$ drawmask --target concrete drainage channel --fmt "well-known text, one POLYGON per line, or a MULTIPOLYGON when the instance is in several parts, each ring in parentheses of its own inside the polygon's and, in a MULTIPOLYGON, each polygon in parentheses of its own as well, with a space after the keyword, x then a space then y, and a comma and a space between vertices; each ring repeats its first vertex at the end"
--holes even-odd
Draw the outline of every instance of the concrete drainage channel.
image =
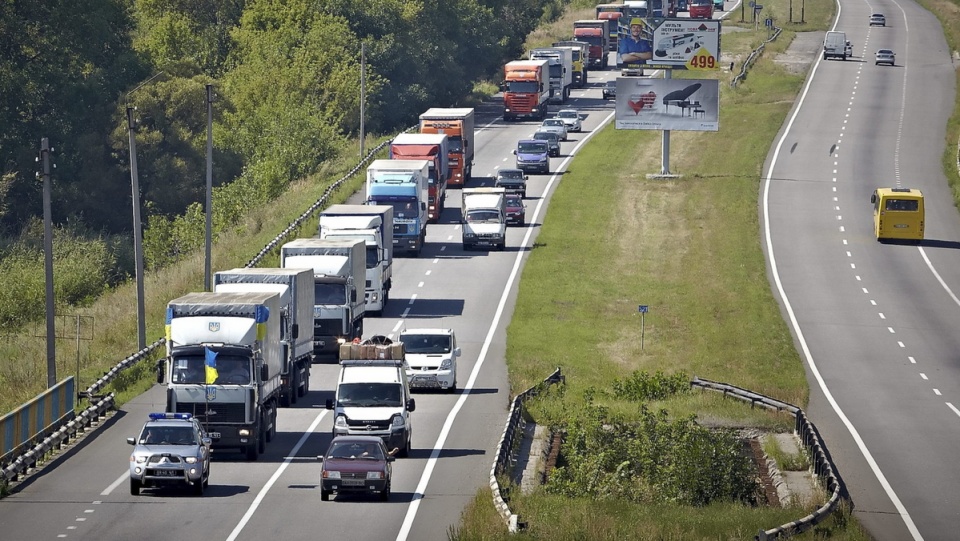
MULTIPOLYGON (((761 541, 788 537, 808 530, 831 514, 839 505, 840 491, 839 482, 815 428, 800 408, 735 386, 694 378, 690 386, 715 392, 747 402, 752 405, 792 413, 796 420, 795 432, 768 434, 750 428, 741 433, 745 454, 751 457, 755 465, 767 505, 780 506, 821 504, 814 512, 795 521, 759 532, 755 538, 761 541), (766 455, 762 448, 762 440, 771 435, 784 457, 799 457, 806 451, 812 466, 804 471, 782 471, 774 459, 766 455)), ((524 402, 552 384, 564 381, 559 368, 551 376, 515 398, 491 473, 491 487, 496 505, 509 530, 514 533, 524 529, 526 524, 509 509, 509 494, 500 486, 497 475, 507 476, 522 493, 530 494, 543 484, 549 471, 557 464, 563 435, 537 425, 524 411, 524 402)))

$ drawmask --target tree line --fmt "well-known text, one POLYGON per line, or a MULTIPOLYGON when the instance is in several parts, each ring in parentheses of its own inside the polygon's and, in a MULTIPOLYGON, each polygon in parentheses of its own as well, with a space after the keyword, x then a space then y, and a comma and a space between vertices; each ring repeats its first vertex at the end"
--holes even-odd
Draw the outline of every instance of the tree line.
POLYGON ((40 2, 1 2, 0 14, 0 273, 21 271, 42 247, 42 184, 37 181, 39 140, 48 136, 54 149, 52 214, 59 238, 83 245, 97 271, 74 297, 81 299, 132 274, 132 243, 118 241, 132 230, 129 134, 126 109, 134 106, 138 175, 148 267, 157 268, 194 248, 203 231, 186 234, 179 230, 203 212, 206 171, 206 84, 215 88, 213 179, 225 202, 214 204, 215 219, 224 220, 282 192, 291 181, 313 174, 327 161, 337 159, 360 133, 361 44, 365 45, 365 132, 387 134, 411 126, 425 108, 457 105, 479 80, 496 78, 504 62, 520 55, 525 37, 545 16, 561 12, 566 0, 47 0, 40 2))

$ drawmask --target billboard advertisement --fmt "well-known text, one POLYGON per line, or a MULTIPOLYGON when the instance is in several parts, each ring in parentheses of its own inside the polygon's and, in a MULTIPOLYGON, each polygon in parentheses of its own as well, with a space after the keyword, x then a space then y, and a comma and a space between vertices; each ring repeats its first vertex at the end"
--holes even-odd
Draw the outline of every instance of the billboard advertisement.
POLYGON ((615 129, 702 131, 719 131, 719 81, 715 79, 704 80, 684 79, 654 79, 634 77, 618 77, 617 81, 615 117, 615 129))
POLYGON ((639 73, 645 68, 654 69, 719 70, 721 24, 720 20, 679 18, 674 19, 629 17, 623 16, 620 21, 617 63, 619 69, 639 73))

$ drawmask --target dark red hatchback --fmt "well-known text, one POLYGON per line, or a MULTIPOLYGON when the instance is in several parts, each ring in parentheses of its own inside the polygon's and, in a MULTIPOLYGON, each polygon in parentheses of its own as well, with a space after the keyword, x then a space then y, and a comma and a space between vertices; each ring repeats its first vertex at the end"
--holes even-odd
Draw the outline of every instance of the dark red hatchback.
POLYGON ((381 438, 377 436, 338 436, 333 439, 325 454, 317 457, 322 463, 320 478, 321 500, 328 501, 333 493, 341 494, 347 492, 370 493, 378 493, 381 500, 389 500, 392 477, 392 464, 397 449, 388 452, 381 438))

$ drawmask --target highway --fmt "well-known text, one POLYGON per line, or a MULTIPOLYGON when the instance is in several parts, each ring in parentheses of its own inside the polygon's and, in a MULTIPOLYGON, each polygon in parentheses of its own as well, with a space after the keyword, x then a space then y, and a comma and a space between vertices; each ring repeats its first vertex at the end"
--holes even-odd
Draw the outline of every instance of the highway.
MULTIPOLYGON (((585 116, 583 133, 573 134, 562 144, 561 157, 551 159, 551 175, 530 175, 526 203, 528 228, 510 227, 505 252, 463 251, 460 245, 460 191, 450 189, 440 223, 428 226, 427 241, 420 258, 395 258, 394 286, 383 317, 366 319, 365 334, 395 335, 401 327, 450 327, 455 329, 463 353, 458 362, 458 393, 417 393, 411 457, 395 461, 392 500, 348 496, 321 503, 318 486, 319 465, 315 458, 327 448, 333 419, 323 405, 333 394, 338 365, 314 364, 311 377, 311 392, 292 408, 279 410, 277 435, 258 462, 245 462, 240 455, 215 452, 209 488, 201 499, 173 489, 149 490, 136 497, 128 493, 128 458, 132 449, 124 439, 137 434, 149 412, 165 410, 165 391, 159 385, 125 405, 106 425, 54 461, 52 466, 28 479, 17 492, 0 501, 0 530, 5 541, 60 539, 119 540, 221 539, 226 540, 303 539, 306 535, 348 539, 446 539, 450 527, 459 524, 461 511, 489 481, 494 452, 505 425, 510 394, 504 358, 506 326, 509 322, 523 261, 543 219, 550 191, 560 179, 570 153, 612 114, 612 104, 601 100, 600 82, 616 72, 591 72, 588 87, 574 92, 568 106, 578 107, 585 116)), ((516 141, 532 134, 537 122, 502 123, 500 106, 489 104, 477 109, 477 144, 472 186, 492 185, 496 168, 513 166, 516 141)), ((355 194, 349 202, 360 203, 363 194, 355 194)))
POLYGON ((854 514, 877 540, 955 539, 960 528, 960 471, 954 460, 960 443, 960 336, 955 325, 960 315, 960 220, 942 171, 946 121, 954 105, 954 69, 938 20, 910 1, 883 0, 875 3, 843 2, 836 27, 852 42, 855 57, 846 61, 818 59, 811 78, 766 162, 761 190, 764 243, 773 287, 806 365, 811 392, 808 414, 818 427, 852 501, 854 514), (926 198, 926 239, 920 246, 877 243, 873 235, 871 193, 877 187, 920 187, 926 198), (896 66, 874 66, 873 53, 880 48, 896 51, 896 66), (885 13, 887 27, 868 27, 870 13, 885 13))

